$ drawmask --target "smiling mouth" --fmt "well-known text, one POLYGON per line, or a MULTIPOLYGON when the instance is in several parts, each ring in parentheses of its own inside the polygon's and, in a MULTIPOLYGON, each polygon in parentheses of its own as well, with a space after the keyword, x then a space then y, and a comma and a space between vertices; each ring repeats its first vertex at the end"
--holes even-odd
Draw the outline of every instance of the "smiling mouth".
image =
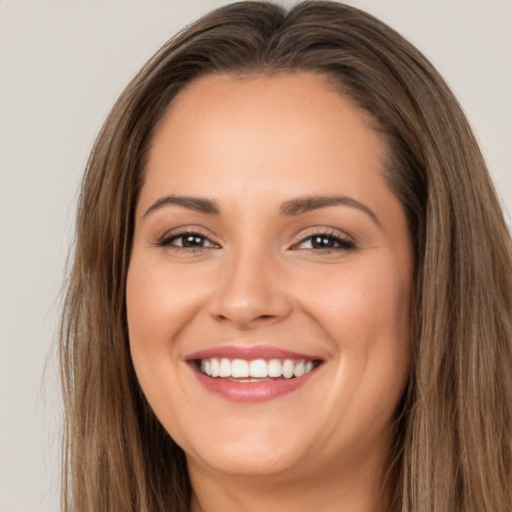
POLYGON ((326 361, 317 355, 310 355, 280 348, 272 345, 257 344, 249 346, 244 346, 235 344, 212 347, 188 355, 183 359, 189 366, 204 389, 226 400, 240 404, 260 403, 287 395, 307 385, 315 376, 326 361))
POLYGON ((203 375, 215 379, 223 379, 233 382, 245 382, 249 383, 266 382, 280 380, 296 379, 309 373, 321 364, 322 360, 292 359, 260 359, 247 360, 236 358, 232 359, 228 358, 208 358, 204 359, 194 359, 193 363, 197 371, 203 375))

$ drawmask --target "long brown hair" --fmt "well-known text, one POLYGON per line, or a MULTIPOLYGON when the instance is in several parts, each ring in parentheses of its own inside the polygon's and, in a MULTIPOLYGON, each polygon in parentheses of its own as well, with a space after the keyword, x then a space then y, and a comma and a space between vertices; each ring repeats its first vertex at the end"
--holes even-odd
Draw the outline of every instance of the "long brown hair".
POLYGON ((412 325, 413 361, 409 382, 397 414, 393 468, 396 482, 395 509, 404 512, 506 512, 512 504, 512 274, 511 241, 486 166, 464 114, 442 78, 420 52, 389 27, 362 11, 334 2, 302 2, 288 11, 269 3, 248 1, 232 4, 212 12, 166 43, 135 77, 115 104, 95 143, 85 173, 78 208, 76 241, 61 324, 61 358, 66 417, 63 468, 63 508, 65 512, 117 511, 152 512, 189 510, 190 488, 184 454, 156 420, 137 384, 129 353, 125 309, 125 284, 134 227, 134 213, 152 134, 170 102, 183 87, 204 74, 226 73, 237 75, 306 71, 323 75, 338 90, 372 115, 390 146, 385 175, 407 213, 416 255, 416 273, 412 325))

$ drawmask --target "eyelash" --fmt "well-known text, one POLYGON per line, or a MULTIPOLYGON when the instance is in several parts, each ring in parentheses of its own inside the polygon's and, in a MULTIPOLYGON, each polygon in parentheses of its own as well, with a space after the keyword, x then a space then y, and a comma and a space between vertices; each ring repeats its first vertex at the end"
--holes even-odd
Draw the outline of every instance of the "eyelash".
POLYGON ((210 240, 207 236, 197 231, 191 230, 184 230, 167 236, 166 236, 157 243, 158 246, 163 247, 172 247, 173 249, 187 251, 195 251, 213 248, 218 245, 210 240), (188 247, 183 245, 184 237, 193 237, 202 239, 212 245, 207 246, 201 245, 188 247), (176 245, 172 243, 182 238, 182 245, 176 245))
MULTIPOLYGON (((355 250, 357 247, 354 241, 347 237, 343 237, 336 233, 324 231, 316 232, 303 238, 292 246, 290 250, 300 250, 299 246, 309 241, 312 246, 303 249, 310 251, 326 253, 355 250), (313 239, 334 244, 332 247, 313 247, 313 239)), ((211 248, 220 247, 216 243, 211 241, 207 236, 197 231, 191 230, 185 230, 164 237, 156 244, 161 247, 170 247, 176 250, 193 252, 211 248), (199 239, 203 242, 207 242, 211 245, 183 246, 184 238, 188 236, 199 239), (181 245, 175 245, 175 241, 182 239, 181 245)))
POLYGON ((305 248, 305 250, 326 253, 345 251, 351 251, 357 248, 354 241, 347 237, 341 236, 336 233, 326 231, 324 232, 316 232, 303 238, 297 243, 292 246, 292 250, 300 250, 299 246, 310 240, 310 245, 313 245, 315 239, 330 242, 336 245, 333 247, 311 247, 305 248))

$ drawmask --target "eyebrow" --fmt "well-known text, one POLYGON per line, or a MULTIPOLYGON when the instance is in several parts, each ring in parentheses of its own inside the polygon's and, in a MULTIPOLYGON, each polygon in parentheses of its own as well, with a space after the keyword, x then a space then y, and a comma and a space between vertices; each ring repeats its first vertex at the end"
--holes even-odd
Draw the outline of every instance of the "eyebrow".
POLYGON ((369 207, 358 201, 349 197, 343 196, 307 196, 288 201, 283 204, 280 209, 280 214, 286 216, 294 216, 318 209, 332 206, 343 205, 359 209, 371 217, 374 222, 380 226, 380 222, 377 216, 369 207))
POLYGON ((145 217, 152 212, 168 205, 173 205, 182 207, 202 213, 212 215, 220 215, 220 209, 214 201, 207 199, 194 197, 169 195, 159 199, 150 206, 144 213, 143 217, 145 217))
MULTIPOLYGON (((374 212, 364 204, 354 199, 344 196, 307 196, 287 201, 280 206, 280 215, 285 216, 295 216, 322 208, 340 205, 348 206, 359 209, 371 217, 374 222, 380 226, 380 221, 374 212)), ((196 197, 171 195, 160 198, 156 201, 147 209, 143 215, 144 218, 152 212, 157 210, 165 206, 173 205, 178 206, 209 215, 219 215, 221 212, 215 201, 208 199, 196 197)))

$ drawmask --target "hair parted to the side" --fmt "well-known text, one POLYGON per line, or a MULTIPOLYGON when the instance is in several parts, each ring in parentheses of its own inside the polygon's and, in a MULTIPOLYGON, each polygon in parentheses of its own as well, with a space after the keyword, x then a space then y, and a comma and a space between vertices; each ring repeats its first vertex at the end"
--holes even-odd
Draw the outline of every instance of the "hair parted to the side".
POLYGON ((68 512, 104 511, 115 512, 187 512, 191 493, 184 455, 155 418, 139 388, 129 355, 125 301, 125 284, 134 227, 134 211, 144 174, 144 165, 155 128, 172 99, 190 82, 205 74, 224 73, 241 75, 304 71, 325 75, 327 82, 372 115, 389 144, 389 154, 384 173, 407 214, 416 252, 416 274, 412 326, 413 362, 408 386, 397 414, 394 460, 395 510, 405 512, 507 512, 512 504, 512 265, 510 237, 486 167, 465 116, 443 80, 427 60, 396 32, 366 13, 336 2, 304 2, 287 11, 274 4, 248 1, 231 4, 209 14, 166 43, 130 83, 113 108, 96 141, 87 166, 78 207, 76 241, 61 324, 61 360, 66 416, 63 464, 63 511, 68 512))

